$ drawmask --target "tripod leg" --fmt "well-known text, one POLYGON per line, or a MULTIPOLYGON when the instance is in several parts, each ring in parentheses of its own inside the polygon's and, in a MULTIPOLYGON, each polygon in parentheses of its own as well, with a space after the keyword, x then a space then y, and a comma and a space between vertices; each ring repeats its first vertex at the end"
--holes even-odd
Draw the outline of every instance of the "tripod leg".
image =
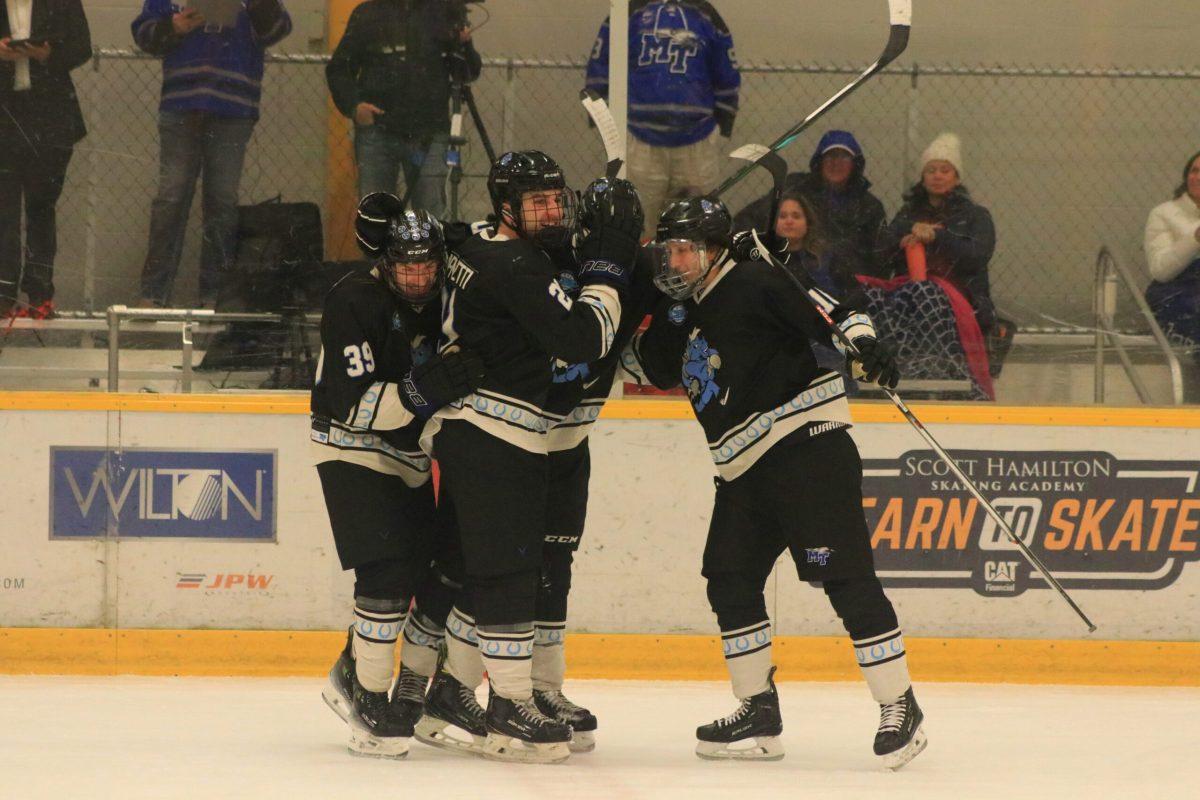
POLYGON ((495 162, 497 156, 490 140, 474 99, 470 85, 463 84, 462 91, 463 98, 466 103, 471 114, 472 119, 479 134, 490 164, 495 162))

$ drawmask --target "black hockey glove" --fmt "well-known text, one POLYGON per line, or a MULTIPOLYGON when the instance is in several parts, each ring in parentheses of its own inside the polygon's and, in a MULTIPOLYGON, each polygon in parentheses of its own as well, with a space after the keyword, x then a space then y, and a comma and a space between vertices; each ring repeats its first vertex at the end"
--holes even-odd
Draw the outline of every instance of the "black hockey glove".
POLYGON ((859 358, 851 360, 851 372, 858 379, 892 389, 897 386, 900 376, 900 372, 896 358, 898 351, 896 345, 867 336, 861 336, 854 339, 853 343, 859 351, 859 358))
POLYGON ((375 192, 364 196, 358 206, 355 219, 355 230, 357 244, 364 254, 373 259, 380 255, 385 244, 389 222, 394 217, 404 212, 403 202, 393 194, 385 192, 375 192))
POLYGON ((579 275, 581 283, 604 282, 623 288, 629 285, 632 268, 636 260, 644 222, 644 213, 637 192, 628 181, 613 179, 611 188, 594 196, 595 201, 588 223, 591 227, 588 234, 577 248, 577 256, 581 266, 579 275))
MULTIPOLYGON (((733 236, 731 242, 731 253, 736 261, 765 260, 759 251, 754 239, 752 230, 737 231, 733 236)), ((763 239, 765 245, 770 245, 768 237, 760 233, 759 238, 763 239)), ((776 254, 780 258, 783 254, 783 250, 776 254)), ((783 244, 784 250, 787 244, 783 244)))
POLYGON ((438 410, 452 401, 472 393, 481 383, 484 376, 483 360, 473 351, 453 345, 443 353, 418 366, 413 367, 400 383, 401 397, 408 409, 423 419, 428 419, 438 410))

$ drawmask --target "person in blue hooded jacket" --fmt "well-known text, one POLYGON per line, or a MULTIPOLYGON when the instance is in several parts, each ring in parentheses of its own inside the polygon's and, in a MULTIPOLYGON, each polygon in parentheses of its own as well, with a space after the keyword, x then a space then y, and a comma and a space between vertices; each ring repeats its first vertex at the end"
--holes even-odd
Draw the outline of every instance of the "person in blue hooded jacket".
MULTIPOLYGON (((841 273, 880 276, 875 251, 876 238, 887 220, 883 203, 870 191, 871 183, 865 176, 866 161, 862 148, 851 132, 831 129, 821 137, 810 159, 808 172, 793 172, 786 177, 784 192, 800 192, 810 202, 823 232, 827 252, 841 273)), ((770 193, 744 207, 735 217, 735 229, 742 230, 753 227, 760 231, 770 230, 770 193)))

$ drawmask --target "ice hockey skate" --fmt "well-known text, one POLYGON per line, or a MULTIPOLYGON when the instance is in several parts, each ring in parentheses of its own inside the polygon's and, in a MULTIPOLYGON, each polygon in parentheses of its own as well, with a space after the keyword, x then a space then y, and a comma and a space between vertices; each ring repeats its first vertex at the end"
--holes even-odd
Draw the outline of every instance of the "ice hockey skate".
POLYGON ((775 669, 773 666, 768 676, 769 690, 744 699, 733 714, 698 728, 696 754, 703 759, 714 760, 778 760, 784 758, 784 749, 779 738, 782 732, 782 724, 778 696, 773 680, 775 669))
POLYGON ((488 733, 483 756, 493 760, 532 763, 556 763, 566 760, 570 755, 571 728, 568 724, 552 718, 539 711, 533 699, 513 699, 501 697, 492 692, 485 717, 488 733))
POLYGON ((879 705, 881 710, 879 727, 874 742, 874 753, 882 758, 885 767, 894 771, 900 769, 924 750, 927 745, 927 737, 922 728, 923 714, 915 699, 911 686, 896 702, 879 705))
POLYGON ((353 682, 353 694, 352 711, 348 721, 350 733, 347 747, 352 754, 371 757, 398 759, 407 756, 413 731, 412 723, 394 717, 387 692, 371 692, 362 687, 355 674, 353 682))
POLYGON ((453 751, 474 754, 482 754, 487 733, 484 721, 484 711, 477 701, 473 690, 457 680, 439 664, 425 699, 423 714, 415 728, 415 737, 424 744, 453 751))
POLYGON ((352 714, 354 662, 352 652, 352 645, 353 629, 348 634, 346 645, 335 664, 330 670, 328 682, 322 691, 322 697, 325 702, 343 721, 348 722, 352 714))
POLYGON ((400 673, 393 687, 391 697, 391 712, 394 718, 410 726, 415 726, 421 718, 424 710, 426 689, 429 679, 402 665, 400 673))
POLYGON ((571 729, 571 739, 568 746, 572 753, 590 752, 595 749, 595 732, 598 727, 596 717, 587 709, 579 706, 564 696, 561 690, 543 690, 533 689, 533 698, 536 706, 544 715, 569 725, 571 729))

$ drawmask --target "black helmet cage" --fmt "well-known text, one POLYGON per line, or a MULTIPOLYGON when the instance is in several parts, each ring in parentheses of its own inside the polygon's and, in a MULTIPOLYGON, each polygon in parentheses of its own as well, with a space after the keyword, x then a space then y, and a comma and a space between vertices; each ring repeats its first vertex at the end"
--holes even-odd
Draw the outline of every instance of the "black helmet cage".
POLYGON ((439 295, 444 278, 445 244, 440 222, 426 210, 410 210, 392 217, 389 223, 380 271, 385 281, 394 292, 412 305, 424 305, 439 295), (418 265, 435 264, 436 272, 432 281, 428 282, 418 265), (413 265, 413 270, 397 269, 397 265, 413 265))
POLYGON ((654 282, 657 287, 670 297, 682 300, 693 295, 714 265, 721 260, 731 244, 732 217, 724 203, 716 198, 701 197, 681 199, 672 203, 660 214, 655 240, 657 255, 654 282), (696 245, 698 262, 696 268, 685 273, 678 272, 671 266, 669 242, 689 242, 696 245))
POLYGON ((539 150, 504 153, 492 166, 488 179, 488 189, 497 219, 517 231, 521 236, 529 238, 546 247, 560 247, 570 242, 576 230, 578 218, 577 199, 566 183, 562 170, 554 159, 539 150), (539 224, 537 210, 524 207, 523 198, 525 193, 536 191, 558 191, 561 222, 553 225, 539 224), (507 203, 512 213, 506 214, 502 208, 507 203))

